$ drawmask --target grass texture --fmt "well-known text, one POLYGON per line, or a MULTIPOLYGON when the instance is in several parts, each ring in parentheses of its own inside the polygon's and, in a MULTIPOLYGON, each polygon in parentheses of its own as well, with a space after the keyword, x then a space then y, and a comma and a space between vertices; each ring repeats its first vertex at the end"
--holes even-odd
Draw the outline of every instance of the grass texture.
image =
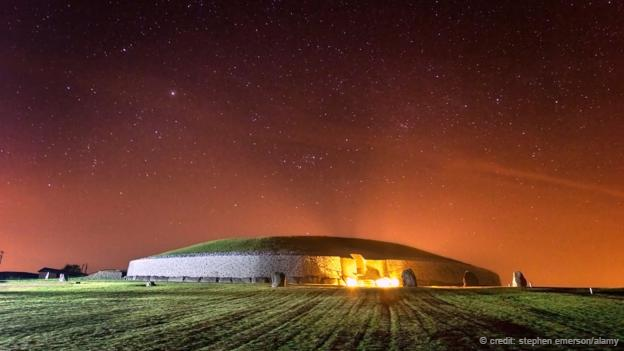
POLYGON ((603 337, 624 339, 624 292, 620 290, 600 290, 591 295, 584 289, 575 290, 533 289, 525 291, 507 288, 487 289, 358 289, 315 287, 292 287, 272 289, 266 285, 244 284, 160 283, 154 287, 147 287, 137 282, 105 282, 89 281, 60 283, 34 281, 0 282, 0 350, 318 350, 388 350, 529 349, 521 345, 501 346, 480 344, 479 337, 498 338, 570 338, 603 337))

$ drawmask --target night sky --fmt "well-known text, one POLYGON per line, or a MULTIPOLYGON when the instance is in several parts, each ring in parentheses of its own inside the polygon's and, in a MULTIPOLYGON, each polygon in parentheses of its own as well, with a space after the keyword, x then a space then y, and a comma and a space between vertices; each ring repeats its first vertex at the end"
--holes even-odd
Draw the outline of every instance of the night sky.
POLYGON ((154 2, 125 2, 1 1, 0 14, 0 249, 6 251, 0 270, 36 270, 44 266, 88 263, 90 269, 126 268, 128 260, 206 240, 243 235, 339 235, 395 241, 496 270, 506 286, 513 270, 522 270, 534 285, 623 286, 624 274, 624 3, 614 1, 422 3, 416 4, 347 2, 154 2))

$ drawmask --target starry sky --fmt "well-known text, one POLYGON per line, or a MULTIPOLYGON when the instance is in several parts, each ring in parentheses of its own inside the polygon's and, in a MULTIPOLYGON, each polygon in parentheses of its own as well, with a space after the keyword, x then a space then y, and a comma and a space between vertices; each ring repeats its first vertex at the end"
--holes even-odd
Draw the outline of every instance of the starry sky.
POLYGON ((0 270, 36 270, 42 267, 89 263, 89 269, 126 268, 128 260, 205 240, 244 235, 339 235, 395 241, 492 269, 508 284, 513 270, 522 270, 534 285, 624 286, 624 277, 624 51, 624 4, 614 1, 519 2, 501 1, 390 3, 290 1, 251 2, 225 1, 125 2, 3 1, 0 7, 0 250, 6 251, 0 270))

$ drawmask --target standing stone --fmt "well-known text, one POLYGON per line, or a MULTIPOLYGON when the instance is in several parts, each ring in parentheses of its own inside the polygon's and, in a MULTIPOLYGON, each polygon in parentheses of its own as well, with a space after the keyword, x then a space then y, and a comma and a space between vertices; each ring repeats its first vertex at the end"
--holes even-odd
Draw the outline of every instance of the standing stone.
POLYGON ((512 283, 512 287, 526 288, 527 286, 527 281, 524 276, 522 272, 518 271, 513 272, 512 283))
POLYGON ((465 271, 464 275, 463 276, 463 287, 474 286, 478 286, 479 282, 477 277, 473 272, 469 271, 465 271))
POLYGON ((63 282, 67 281, 66 276, 65 278, 65 274, 61 273, 59 276, 58 280, 59 282, 63 282))
POLYGON ((272 276, 272 285, 271 283, 272 288, 284 287, 286 278, 284 273, 280 272, 274 272, 272 276))
POLYGON ((401 275, 404 288, 405 287, 417 287, 417 280, 415 274, 411 268, 410 268, 403 270, 401 275))
POLYGON ((146 287, 152 287, 156 285, 155 282, 151 281, 147 281, 145 284, 146 287))

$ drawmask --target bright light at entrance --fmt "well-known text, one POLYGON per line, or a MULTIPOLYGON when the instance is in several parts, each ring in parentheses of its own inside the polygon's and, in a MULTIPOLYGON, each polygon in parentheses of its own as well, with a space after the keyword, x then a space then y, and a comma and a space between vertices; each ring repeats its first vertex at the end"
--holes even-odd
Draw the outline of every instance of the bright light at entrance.
POLYGON ((394 278, 389 278, 385 277, 376 280, 376 286, 379 287, 385 288, 394 287, 398 287, 399 283, 398 279, 394 278))
POLYGON ((375 287, 386 288, 399 287, 401 282, 396 278, 391 278, 385 277, 375 280, 359 280, 353 277, 346 277, 345 282, 347 287, 375 287))
POLYGON ((346 278, 346 283, 347 287, 356 287, 358 286, 358 282, 357 279, 351 277, 347 277, 349 278, 346 278))

